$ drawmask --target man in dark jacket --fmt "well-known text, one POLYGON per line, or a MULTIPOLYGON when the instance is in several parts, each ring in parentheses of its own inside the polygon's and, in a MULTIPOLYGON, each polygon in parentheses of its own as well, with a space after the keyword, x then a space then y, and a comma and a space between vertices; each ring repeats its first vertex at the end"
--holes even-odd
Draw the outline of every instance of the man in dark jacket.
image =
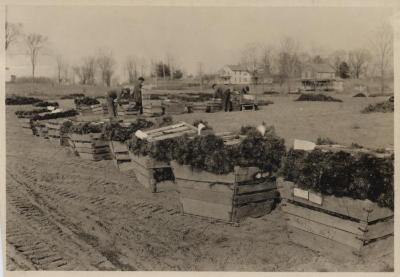
POLYGON ((129 91, 128 91, 124 89, 113 89, 115 90, 111 90, 107 91, 106 95, 106 99, 108 106, 109 117, 116 117, 117 115, 117 105, 119 105, 122 101, 124 99, 128 99, 129 97, 129 91))
POLYGON ((214 90, 214 98, 218 98, 222 99, 222 110, 223 108, 225 112, 229 112, 231 109, 231 104, 230 99, 231 89, 226 85, 219 85, 213 84, 212 87, 214 90))
POLYGON ((140 109, 140 114, 143 114, 142 94, 142 88, 144 80, 144 78, 143 77, 139 77, 137 82, 134 87, 133 92, 133 99, 136 103, 136 107, 140 109))

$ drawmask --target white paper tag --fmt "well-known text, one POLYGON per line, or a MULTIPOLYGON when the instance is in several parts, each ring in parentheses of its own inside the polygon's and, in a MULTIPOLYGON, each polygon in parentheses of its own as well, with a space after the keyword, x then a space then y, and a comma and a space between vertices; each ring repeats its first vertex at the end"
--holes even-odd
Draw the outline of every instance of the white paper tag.
POLYGON ((321 194, 313 193, 314 192, 309 192, 309 201, 316 204, 321 205, 322 205, 323 199, 321 194))
POLYGON ((293 190, 294 196, 301 198, 306 199, 308 200, 309 196, 309 192, 307 190, 303 190, 298 188, 294 188, 294 192, 293 190))

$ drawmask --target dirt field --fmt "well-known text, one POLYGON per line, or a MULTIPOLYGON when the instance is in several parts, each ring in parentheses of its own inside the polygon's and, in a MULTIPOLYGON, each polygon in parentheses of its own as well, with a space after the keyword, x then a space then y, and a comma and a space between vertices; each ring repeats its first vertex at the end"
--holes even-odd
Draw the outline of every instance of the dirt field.
MULTIPOLYGON (((360 258, 342 256, 338 258, 329 257, 290 242, 280 208, 261 218, 246 220, 238 227, 210 220, 179 214, 178 193, 173 183, 166 183, 160 186, 160 193, 150 194, 138 183, 133 174, 123 174, 113 167, 112 161, 88 162, 74 156, 66 149, 34 136, 23 129, 13 113, 21 107, 7 107, 6 115, 7 133, 7 179, 6 186, 7 208, 7 270, 142 270, 283 271, 348 271, 393 270, 393 251, 388 255, 360 258)), ((369 103, 383 100, 374 98, 358 99, 347 97, 343 103, 309 103, 293 102, 293 97, 269 97, 275 104, 265 107, 263 111, 208 114, 194 114, 180 115, 175 118, 190 121, 199 118, 206 120, 217 130, 237 130, 241 125, 265 122, 275 126, 278 135, 284 137, 289 147, 295 138, 314 140, 319 136, 326 136, 345 144, 354 142, 374 148, 393 146, 393 114, 360 114, 360 109, 369 103)))

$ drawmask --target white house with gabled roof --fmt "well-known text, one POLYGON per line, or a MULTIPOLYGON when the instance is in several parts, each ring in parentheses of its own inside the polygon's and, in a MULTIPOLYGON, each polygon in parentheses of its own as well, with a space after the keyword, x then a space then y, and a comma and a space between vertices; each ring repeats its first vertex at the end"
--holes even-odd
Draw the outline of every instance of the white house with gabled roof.
POLYGON ((218 71, 218 78, 221 83, 230 84, 250 84, 252 80, 252 77, 249 71, 244 66, 238 65, 227 65, 218 71))

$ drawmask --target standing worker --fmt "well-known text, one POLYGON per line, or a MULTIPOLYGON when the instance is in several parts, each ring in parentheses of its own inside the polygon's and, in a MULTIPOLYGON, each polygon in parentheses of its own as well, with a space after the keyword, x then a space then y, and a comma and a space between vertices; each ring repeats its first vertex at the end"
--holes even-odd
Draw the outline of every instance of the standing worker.
POLYGON ((213 84, 212 87, 214 90, 214 98, 221 98, 222 100, 222 108, 225 112, 229 112, 231 109, 231 104, 230 100, 231 90, 226 84, 222 85, 213 84))
POLYGON ((122 99, 130 98, 129 97, 129 91, 128 91, 124 89, 119 89, 121 90, 113 89, 115 90, 111 90, 107 91, 106 95, 106 99, 108 106, 108 110, 110 118, 113 118, 117 116, 117 105, 121 103, 122 99))
POLYGON ((143 110, 142 95, 142 88, 144 80, 144 78, 143 77, 139 77, 137 82, 134 87, 133 92, 133 99, 136 103, 136 107, 140 109, 140 114, 143 114, 143 110))

